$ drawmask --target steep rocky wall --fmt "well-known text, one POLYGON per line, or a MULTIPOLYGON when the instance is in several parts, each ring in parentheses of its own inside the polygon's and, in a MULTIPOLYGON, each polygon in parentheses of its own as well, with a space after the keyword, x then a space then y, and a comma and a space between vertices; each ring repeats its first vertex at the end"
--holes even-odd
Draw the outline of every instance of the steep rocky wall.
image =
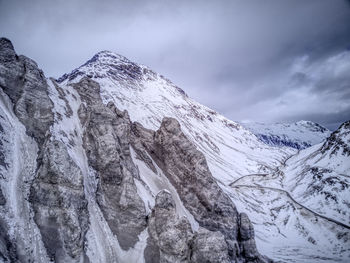
POLYGON ((83 179, 82 174, 79 168, 71 159, 68 154, 66 147, 62 142, 54 140, 48 140, 43 148, 42 164, 39 168, 37 175, 32 185, 30 200, 33 206, 34 212, 34 219, 40 230, 49 258, 58 262, 69 262, 73 261, 80 262, 84 255, 84 247, 85 235, 88 229, 88 225, 89 217, 87 209, 87 202, 84 194, 83 179))
POLYGON ((175 203, 170 193, 166 191, 162 191, 156 196, 155 205, 149 220, 149 235, 148 244, 145 250, 145 259, 147 263, 156 262, 186 262, 190 256, 190 250, 189 243, 193 236, 190 224, 186 218, 177 218, 175 203))
POLYGON ((198 232, 193 232, 187 218, 183 217, 179 218, 176 213, 176 205, 170 193, 165 190, 157 193, 155 205, 149 220, 149 237, 147 246, 145 250, 145 260, 147 263, 156 262, 189 262, 198 263, 202 262, 221 263, 229 263, 228 248, 224 236, 219 232, 213 232, 201 227, 199 228, 198 232))
POLYGON ((138 240, 138 236, 146 226, 146 212, 144 204, 138 194, 133 178, 138 177, 137 170, 131 158, 130 149, 130 131, 131 123, 127 112, 121 112, 115 108, 114 104, 104 105, 100 97, 100 89, 97 83, 87 78, 85 78, 73 86, 78 92, 83 102, 79 109, 79 118, 84 128, 83 143, 89 163, 96 172, 99 180, 96 194, 97 201, 113 233, 117 236, 120 246, 124 249, 128 249, 134 246, 138 240))
MULTIPOLYGON (((1 37, 0 42, 0 87, 12 101, 14 113, 25 127, 26 133, 36 141, 38 146, 37 152, 27 153, 36 157, 36 165, 33 169, 34 176, 29 180, 23 176, 29 172, 20 162, 11 176, 20 176, 17 180, 25 185, 14 185, 14 187, 29 188, 28 196, 24 196, 20 202, 27 206, 26 215, 22 215, 23 219, 28 220, 33 219, 40 231, 41 238, 49 258, 58 262, 80 262, 84 255, 84 240, 88 225, 88 217, 81 172, 77 167, 68 154, 66 145, 54 140, 49 132, 54 120, 53 110, 53 104, 48 95, 48 86, 45 76, 34 61, 23 56, 17 56, 10 41, 1 37)), ((32 256, 32 252, 26 248, 33 246, 38 244, 29 244, 13 235, 12 240, 17 244, 17 255, 21 260, 29 260, 32 256)), ((18 191, 16 188, 11 191, 18 191)), ((32 228, 37 226, 27 227, 32 228)))
MULTIPOLYGON (((261 262, 268 260, 259 254, 256 248, 253 231, 244 231, 247 229, 252 229, 252 225, 245 214, 239 214, 235 206, 227 195, 220 188, 212 176, 207 165, 204 155, 188 140, 181 130, 179 123, 174 118, 164 118, 159 129, 155 133, 148 130, 137 124, 133 125, 134 142, 134 147, 144 147, 164 172, 177 191, 185 206, 199 223, 200 226, 210 231, 220 231, 225 238, 227 245, 229 256, 231 260, 236 260, 247 257, 250 260, 261 262), (242 236, 241 233, 250 233, 242 236)), ((205 235, 202 229, 200 237, 205 235)), ((201 241, 197 238, 195 244, 201 241)))
POLYGON ((14 107, 14 111, 21 122, 25 125, 28 135, 34 137, 40 145, 45 141, 45 136, 53 122, 53 116, 52 111, 53 105, 48 95, 47 83, 43 72, 38 67, 34 61, 24 56, 18 56, 15 52, 12 44, 8 39, 0 38, 0 86, 13 102, 14 107))

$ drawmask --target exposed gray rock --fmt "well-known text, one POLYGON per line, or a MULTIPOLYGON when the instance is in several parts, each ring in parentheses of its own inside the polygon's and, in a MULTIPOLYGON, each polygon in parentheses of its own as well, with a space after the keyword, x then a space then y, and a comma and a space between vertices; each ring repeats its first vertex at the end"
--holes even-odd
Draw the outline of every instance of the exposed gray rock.
POLYGON ((225 238, 221 232, 213 232, 206 229, 200 227, 198 232, 195 236, 192 242, 191 248, 192 252, 191 257, 191 262, 196 263, 200 263, 204 262, 211 263, 226 263, 230 262, 229 260, 228 247, 225 238))
POLYGON ((88 225, 87 204, 84 195, 83 178, 80 170, 72 160, 67 151, 67 146, 58 141, 50 140, 49 128, 53 123, 53 104, 48 95, 48 85, 44 75, 35 62, 24 56, 17 56, 10 41, 1 37, 0 42, 0 86, 9 97, 14 105, 14 111, 16 115, 26 128, 26 133, 35 139, 39 147, 37 163, 37 173, 33 182, 25 182, 31 185, 30 198, 34 212, 34 220, 38 226, 49 257, 57 262, 77 262, 84 257, 84 240, 88 225))
POLYGON ((14 106, 14 112, 27 129, 27 134, 34 137, 39 144, 43 144, 45 139, 46 134, 53 121, 53 115, 52 111, 53 105, 48 96, 47 82, 43 73, 34 61, 24 56, 17 56, 11 43, 8 39, 0 38, 0 86, 13 102, 14 106))
POLYGON ((239 243, 241 248, 242 254, 242 255, 247 262, 272 262, 271 260, 259 254, 259 253, 256 247, 254 230, 253 226, 248 217, 245 213, 241 213, 240 215, 239 230, 239 243))
POLYGON ((83 78, 79 83, 72 85, 78 91, 83 103, 79 109, 79 117, 84 128, 83 143, 88 159, 90 165, 96 172, 99 179, 97 191, 97 201, 112 231, 117 237, 121 247, 126 250, 135 245, 138 240, 138 236, 146 226, 146 210, 143 202, 139 196, 133 178, 138 176, 138 172, 132 160, 130 152, 130 133, 131 123, 127 112, 122 112, 115 108, 114 104, 104 105, 100 97, 100 88, 97 83, 87 78, 83 78))
POLYGON ((1 62, 10 62, 14 61, 17 57, 17 55, 14 50, 14 48, 10 40, 9 40, 5 38, 0 38, 0 50, 1 54, 0 59, 1 62))
POLYGON ((241 213, 240 216, 240 223, 239 234, 241 249, 242 247, 242 252, 247 259, 252 260, 256 259, 258 254, 255 243, 254 238, 254 230, 252 225, 248 217, 245 213, 241 213))
POLYGON ((132 145, 134 149, 137 154, 137 158, 138 158, 144 162, 154 173, 158 173, 157 172, 152 160, 147 153, 147 149, 146 151, 144 146, 153 144, 154 131, 149 129, 144 128, 140 123, 136 122, 134 122, 131 127, 132 145))
POLYGON ((180 218, 176 213, 175 203, 171 195, 168 191, 164 190, 157 194, 155 206, 149 219, 148 229, 149 235, 147 242, 147 246, 144 253, 146 262, 183 262, 200 263, 204 262, 209 263, 230 263, 227 243, 223 234, 219 231, 215 232, 199 227, 198 232, 193 233, 188 220, 184 217, 180 218))
MULTIPOLYGON (((132 130, 135 138, 133 140, 135 148, 144 147, 162 170, 176 189, 185 207, 189 210, 201 227, 214 232, 218 231, 222 233, 225 238, 229 254, 230 260, 236 260, 242 258, 242 252, 238 244, 239 220, 239 215, 235 206, 227 195, 223 192, 214 179, 211 174, 204 156, 200 151, 198 151, 192 142, 188 140, 181 130, 180 124, 174 118, 164 118, 158 131, 155 132, 145 129, 140 125, 134 125, 132 130)), ((259 253, 256 253, 256 258, 260 257, 259 253)), ((252 246, 255 245, 254 239, 252 246)), ((249 252, 253 253, 252 248, 249 252)))
POLYGON ((68 154, 66 146, 61 141, 49 141, 43 146, 43 151, 42 164, 39 169, 36 178, 33 183, 31 190, 30 200, 33 205, 34 213, 34 219, 40 230, 44 244, 47 250, 49 257, 57 262, 80 262, 84 255, 84 246, 85 234, 88 228, 88 219, 87 202, 85 198, 83 180, 82 174, 79 168, 71 159, 68 154))
POLYGON ((322 153, 330 152, 331 155, 339 153, 345 156, 350 156, 350 145, 349 147, 350 142, 349 138, 350 130, 350 120, 341 124, 341 126, 329 136, 320 149, 322 153))
POLYGON ((148 233, 149 231, 148 245, 145 251, 145 259, 147 263, 160 262, 187 262, 190 255, 189 243, 193 236, 189 222, 186 218, 179 218, 176 213, 175 207, 175 203, 170 193, 164 190, 159 192, 156 198, 155 206, 149 219, 149 224, 148 233))
POLYGON ((8 234, 8 229, 3 219, 0 216, 0 262, 17 262, 19 261, 16 249, 16 244, 10 240, 10 238, 8 234))
POLYGON ((1 137, 0 144, 0 166, 2 166, 6 169, 8 166, 8 164, 6 162, 6 155, 3 142, 2 140, 3 140, 4 129, 1 124, 0 122, 0 139, 1 137))
POLYGON ((147 149, 149 153, 165 173, 178 192, 184 204, 201 226, 212 231, 221 231, 227 239, 236 240, 238 229, 238 212, 228 196, 224 194, 211 175, 204 156, 185 136, 182 132, 179 124, 174 118, 164 118, 161 125, 160 129, 151 136, 148 132, 144 132, 138 131, 142 138, 143 144, 147 149))
POLYGON ((227 195, 220 189, 210 172, 205 158, 203 154, 197 150, 195 146, 185 137, 178 122, 172 118, 164 118, 160 128, 154 135, 154 141, 153 145, 148 145, 151 155, 158 162, 160 167, 163 168, 167 176, 177 190, 186 207, 193 215, 202 227, 215 231, 219 230, 228 238, 233 240, 237 237, 238 213, 234 205, 227 195))
POLYGON ((6 200, 0 187, 0 206, 2 206, 6 204, 6 200))

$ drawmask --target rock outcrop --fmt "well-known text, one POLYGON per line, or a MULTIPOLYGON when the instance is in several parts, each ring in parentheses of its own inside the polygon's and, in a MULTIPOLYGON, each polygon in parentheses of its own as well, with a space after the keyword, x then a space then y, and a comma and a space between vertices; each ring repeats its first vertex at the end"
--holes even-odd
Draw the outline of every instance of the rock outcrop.
POLYGON ((323 153, 328 152, 332 155, 336 154, 339 150, 342 155, 346 156, 350 156, 350 145, 349 147, 350 139, 350 121, 346 121, 335 131, 329 136, 323 145, 320 150, 323 153))
MULTIPOLYGON (((263 262, 267 260, 259 254, 256 249, 254 250, 255 244, 253 231, 248 239, 241 239, 248 245, 239 244, 240 238, 239 233, 240 227, 253 226, 246 221, 247 215, 239 215, 235 206, 230 199, 222 190, 212 176, 207 165, 204 155, 188 140, 181 130, 180 124, 174 118, 164 118, 161 125, 160 129, 153 133, 149 130, 143 129, 141 125, 134 125, 133 128, 135 147, 142 146, 162 170, 176 189, 184 205, 190 212, 202 228, 212 231, 219 231, 223 236, 226 243, 229 259, 236 260, 243 258, 243 253, 249 252, 252 259, 263 262), (240 222, 240 217, 245 218, 240 222)), ((202 230, 195 243, 200 247, 201 241, 206 234, 202 230)))
POLYGON ((53 104, 49 98, 46 79, 43 72, 38 67, 34 61, 24 56, 19 56, 16 54, 12 44, 8 39, 0 38, 0 86, 13 102, 14 111, 21 122, 25 125, 28 136, 33 136, 39 144, 43 144, 46 134, 53 122, 53 114, 52 112, 53 104))
POLYGON ((223 234, 219 231, 215 232, 210 231, 204 228, 199 228, 198 232, 194 237, 191 244, 191 248, 192 250, 190 260, 196 263, 204 262, 217 263, 226 263, 230 262, 227 243, 223 234))
POLYGON ((83 145, 85 149, 89 164, 96 171, 99 181, 97 188, 97 201, 113 233, 117 236, 119 243, 124 250, 134 246, 138 240, 138 236, 146 226, 146 212, 144 204, 138 194, 133 178, 138 176, 136 167, 132 161, 130 153, 130 132, 131 122, 127 112, 122 112, 115 108, 114 104, 104 105, 100 97, 100 92, 99 85, 88 78, 84 78, 78 83, 73 86, 78 92, 83 102, 79 109, 79 118, 84 128, 83 141, 83 145))
POLYGON ((267 258, 260 256, 256 248, 254 237, 254 231, 249 219, 245 213, 240 214, 238 241, 241 253, 240 257, 236 258, 230 259, 229 248, 223 234, 219 231, 211 231, 200 226, 197 232, 192 231, 189 221, 184 217, 180 218, 176 213, 176 205, 169 191, 163 190, 156 197, 156 201, 155 206, 150 216, 148 227, 149 237, 147 241, 147 246, 145 250, 145 261, 150 263, 153 262, 184 262, 199 263, 203 262, 214 263, 222 263, 237 262, 247 260, 247 262, 270 262, 267 258))
POLYGON ((6 200, 0 187, 0 206, 2 206, 6 204, 6 200))
POLYGON ((156 203, 149 220, 149 237, 147 246, 145 250, 145 258, 146 262, 189 262, 198 263, 202 262, 215 263, 222 263, 229 262, 228 249, 224 236, 219 232, 213 232, 201 227, 199 228, 198 232, 193 232, 187 218, 184 217, 180 218, 177 216, 175 203, 170 193, 164 190, 159 193, 156 198, 156 203))
POLYGON ((4 220, 0 218, 0 261, 3 262, 17 262, 18 260, 16 245, 10 238, 8 234, 8 229, 5 222, 2 221, 4 220))
POLYGON ((155 206, 149 219, 149 225, 148 230, 149 234, 148 243, 145 252, 145 259, 147 263, 156 262, 188 262, 190 255, 189 243, 193 236, 190 224, 186 218, 177 218, 175 203, 170 193, 166 191, 161 191, 157 196, 155 202, 155 206))
MULTIPOLYGON (((30 153, 37 157, 34 180, 26 182, 30 189, 30 196, 22 202, 30 202, 34 215, 33 219, 40 231, 42 240, 49 258, 58 262, 67 261, 77 262, 84 258, 84 240, 88 225, 88 216, 81 171, 72 160, 67 151, 67 146, 62 143, 51 138, 50 131, 54 119, 53 104, 48 95, 48 85, 44 75, 35 62, 24 56, 17 56, 10 41, 3 38, 0 41, 0 86, 11 100, 13 104, 14 113, 26 128, 26 133, 37 142, 39 151, 30 153)), ((30 251, 20 247, 19 251, 24 250, 29 254, 21 257, 29 257, 30 251)))
POLYGON ((39 168, 37 175, 33 182, 31 192, 30 201, 33 205, 34 213, 35 211, 34 219, 40 230, 49 258, 58 262, 80 261, 84 256, 84 247, 85 235, 88 229, 89 217, 87 209, 87 202, 85 198, 82 173, 79 168, 72 160, 69 156, 65 145, 59 141, 53 140, 46 143, 43 148, 42 164, 39 168))
POLYGON ((241 213, 240 215, 239 226, 239 233, 238 238, 243 257, 244 258, 248 260, 253 262, 258 260, 257 254, 258 256, 259 254, 256 247, 255 240, 254 229, 248 217, 245 213, 241 213))

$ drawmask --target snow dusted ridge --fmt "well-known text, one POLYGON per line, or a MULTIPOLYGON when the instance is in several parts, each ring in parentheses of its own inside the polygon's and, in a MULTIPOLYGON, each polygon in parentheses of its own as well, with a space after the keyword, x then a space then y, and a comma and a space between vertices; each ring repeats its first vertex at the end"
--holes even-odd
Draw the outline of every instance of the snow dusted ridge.
MULTIPOLYGON (((328 137, 331 132, 313 122, 303 121, 292 124, 277 124, 272 126, 260 124, 249 125, 232 122, 216 112, 194 101, 170 81, 146 67, 132 62, 119 55, 105 51, 97 54, 82 66, 59 78, 60 85, 69 86, 87 76, 98 82, 101 88, 101 97, 105 104, 112 102, 121 110, 127 110, 132 121, 137 121, 147 128, 157 129, 165 116, 172 117, 177 119, 187 137, 205 154, 210 170, 221 187, 231 198, 240 210, 247 213, 255 226, 258 249, 264 254, 274 259, 284 262, 347 262, 350 255, 349 236, 349 223, 346 219, 350 209, 346 200, 349 200, 347 188, 333 193, 339 196, 339 203, 335 208, 325 192, 332 192, 332 186, 318 196, 317 191, 310 194, 308 186, 319 184, 313 175, 303 176, 304 184, 299 178, 299 167, 309 167, 316 160, 311 160, 309 166, 300 164, 293 166, 301 156, 307 156, 319 146, 312 147, 297 153, 297 149, 302 149, 321 142, 328 137), (259 136, 261 129, 266 137, 265 141, 259 136)), ((339 167, 344 167, 344 163, 350 163, 349 156, 332 155, 328 160, 328 164, 336 164, 338 160, 343 160, 339 167)), ((325 180, 330 176, 341 182, 350 174, 346 170, 342 176, 336 173, 328 176, 325 180)), ((143 183, 152 189, 155 181, 153 176, 149 183, 144 176, 143 183)), ((138 162, 140 171, 146 171, 143 165, 138 162)), ((152 203, 148 194, 144 202, 152 203)), ((337 187, 341 189, 342 182, 337 187)), ((146 191, 141 187, 139 191, 146 191)))
POLYGON ((131 62, 123 57, 112 52, 104 51, 97 54, 85 64, 58 79, 62 85, 78 82, 84 76, 88 76, 99 83, 101 87, 101 96, 105 104, 112 101, 120 110, 127 110, 132 121, 137 121, 147 128, 156 130, 164 117, 173 117, 179 121, 184 132, 197 146, 199 150, 205 154, 211 170, 214 176, 218 175, 217 179, 224 184, 228 184, 233 180, 245 174, 254 173, 278 166, 283 158, 296 151, 292 149, 282 149, 271 147, 261 142, 249 131, 238 124, 228 119, 214 111, 196 102, 187 96, 184 91, 179 88, 167 79, 144 66, 131 62), (265 156, 262 161, 261 156, 265 156))
POLYGON ((319 143, 326 139, 332 132, 316 123, 309 121, 299 121, 294 123, 277 123, 269 124, 254 122, 241 122, 241 125, 248 129, 258 137, 263 142, 272 146, 277 146, 279 147, 284 146, 291 147, 297 149, 304 149, 311 146, 319 143))
POLYGON ((296 199, 310 208, 317 212, 339 221, 350 226, 350 164, 349 160, 350 154, 350 122, 346 122, 337 130, 331 134, 324 143, 322 143, 303 151, 289 159, 285 168, 286 180, 285 184, 296 199))

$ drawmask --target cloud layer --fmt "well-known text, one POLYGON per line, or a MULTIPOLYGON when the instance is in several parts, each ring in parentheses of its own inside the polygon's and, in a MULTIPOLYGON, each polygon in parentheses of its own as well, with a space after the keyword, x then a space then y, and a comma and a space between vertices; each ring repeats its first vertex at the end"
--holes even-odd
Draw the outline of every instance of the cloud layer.
POLYGON ((149 1, 90 1, 77 0, 73 1, 46 1, 42 0, 26 1, 12 1, 0 0, 0 34, 12 40, 18 52, 26 55, 36 60, 49 76, 58 77, 83 63, 98 51, 107 49, 121 54, 137 62, 147 65, 169 78, 195 99, 215 109, 234 120, 276 121, 294 121, 302 119, 313 120, 333 129, 342 122, 350 118, 350 70, 350 5, 348 1, 332 0, 283 1, 277 0, 257 1, 228 0, 208 1, 163 0, 149 1))

